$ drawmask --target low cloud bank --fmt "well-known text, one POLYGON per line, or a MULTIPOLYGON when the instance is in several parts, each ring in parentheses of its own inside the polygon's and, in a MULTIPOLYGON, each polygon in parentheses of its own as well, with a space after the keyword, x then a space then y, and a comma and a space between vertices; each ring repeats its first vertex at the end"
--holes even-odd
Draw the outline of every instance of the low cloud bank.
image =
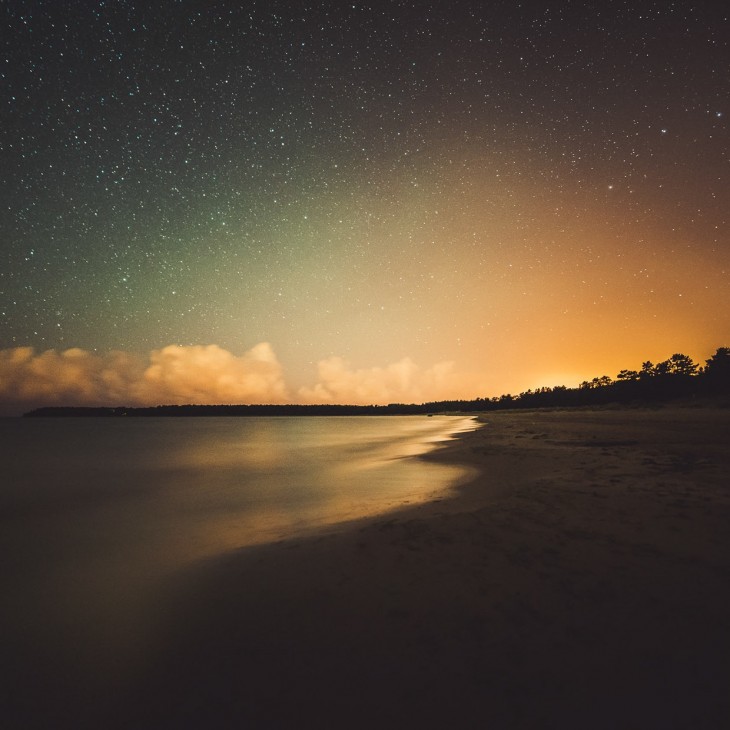
POLYGON ((94 406, 143 406, 165 404, 333 403, 354 404, 385 404, 395 402, 420 402, 462 397, 464 382, 454 372, 453 363, 447 362, 424 369, 407 358, 383 367, 355 369, 343 358, 331 357, 319 362, 317 382, 311 387, 300 388, 293 399, 286 384, 283 369, 270 344, 264 341, 239 357, 218 346, 169 346, 151 352, 145 357, 119 351, 102 354, 77 348, 39 352, 27 347, 0 350, 0 408, 4 412, 19 412, 43 405, 94 406))
POLYGON ((147 359, 119 351, 102 354, 75 348, 63 351, 49 350, 38 354, 33 348, 17 348, 0 351, 0 401, 7 404, 34 406, 41 405, 130 405, 233 403, 280 403, 289 400, 282 369, 270 345, 262 342, 241 356, 236 356, 216 345, 200 346, 169 346, 151 352, 147 359))
POLYGON ((182 347, 170 346, 151 352, 149 367, 145 370, 142 382, 134 384, 136 397, 144 403, 194 404, 259 403, 280 403, 288 400, 282 369, 269 343, 260 343, 243 355, 238 357, 215 345, 182 347))
POLYGON ((302 402, 313 403, 382 404, 399 402, 406 403, 417 403, 452 397, 457 381, 452 362, 445 362, 423 370, 407 357, 385 367, 374 367, 366 369, 353 369, 347 361, 338 357, 331 357, 320 362, 318 368, 319 382, 312 388, 300 388, 299 397, 302 402))

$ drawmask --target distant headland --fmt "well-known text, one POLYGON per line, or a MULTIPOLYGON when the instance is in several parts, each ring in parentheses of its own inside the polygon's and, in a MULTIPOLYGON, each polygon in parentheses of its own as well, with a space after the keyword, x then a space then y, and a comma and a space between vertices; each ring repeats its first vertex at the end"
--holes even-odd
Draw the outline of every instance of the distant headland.
POLYGON ((555 386, 528 390, 517 395, 505 394, 497 397, 438 401, 415 404, 392 403, 387 405, 291 404, 228 405, 162 405, 146 407, 111 407, 57 406, 41 407, 25 413, 23 417, 165 417, 352 416, 421 415, 480 412, 499 410, 592 406, 619 404, 659 403, 685 398, 700 398, 718 400, 730 397, 730 347, 721 347, 701 367, 688 356, 678 353, 659 363, 644 362, 639 370, 621 370, 614 380, 606 375, 582 382, 578 387, 555 386))

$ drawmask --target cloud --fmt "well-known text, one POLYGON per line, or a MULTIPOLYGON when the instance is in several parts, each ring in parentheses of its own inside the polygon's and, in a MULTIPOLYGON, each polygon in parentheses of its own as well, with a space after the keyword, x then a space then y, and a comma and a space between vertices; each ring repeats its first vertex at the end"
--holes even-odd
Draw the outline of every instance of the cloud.
POLYGON ((113 406, 142 406, 164 404, 230 404, 299 402, 306 403, 384 404, 396 402, 414 403, 469 397, 481 392, 467 375, 455 373, 453 362, 443 362, 424 369, 407 357, 383 367, 357 369, 341 357, 330 357, 319 362, 317 382, 313 386, 300 388, 292 400, 286 385, 283 369, 269 343, 263 342, 238 357, 217 345, 167 346, 142 356, 120 351, 100 353, 77 348, 39 352, 29 347, 0 350, 0 412, 11 414, 46 405, 113 406))
POLYGON ((143 369, 140 362, 134 357, 122 352, 112 352, 102 356, 76 348, 61 351, 49 350, 38 354, 31 348, 16 348, 0 351, 0 399, 5 401, 90 404, 106 400, 114 400, 127 394, 130 382, 141 376, 143 369))
POLYGON ((237 356, 215 345, 182 347, 173 345, 151 352, 147 359, 120 351, 101 354, 76 348, 63 351, 50 350, 39 353, 28 347, 0 350, 0 402, 8 407, 26 408, 41 405, 142 405, 200 403, 263 403, 286 402, 288 398, 281 367, 270 345, 263 342, 241 356, 237 356))
POLYGON ((288 399, 282 369, 269 343, 261 343, 242 356, 238 357, 215 345, 182 347, 170 346, 152 352, 150 358, 151 363, 144 373, 142 381, 135 384, 135 392, 139 401, 176 404, 195 403, 264 403, 281 402, 288 399))
POLYGON ((318 403, 332 402, 354 404, 381 404, 397 402, 421 402, 460 397, 458 393, 463 391, 463 381, 455 374, 453 362, 443 362, 423 370, 408 357, 384 367, 375 367, 364 369, 353 369, 347 361, 339 357, 332 357, 318 362, 318 382, 313 388, 303 387, 298 392, 301 402, 318 403))

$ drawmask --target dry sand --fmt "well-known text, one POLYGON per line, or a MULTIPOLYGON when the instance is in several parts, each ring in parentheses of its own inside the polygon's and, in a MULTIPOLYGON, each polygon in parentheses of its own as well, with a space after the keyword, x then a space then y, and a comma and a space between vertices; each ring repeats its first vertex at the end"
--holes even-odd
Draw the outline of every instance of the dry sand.
POLYGON ((477 467, 480 474, 449 498, 348 526, 346 530, 246 550, 207 564, 186 577, 174 606, 165 607, 165 637, 152 676, 118 714, 127 727, 484 728, 730 728, 730 408, 665 407, 660 409, 568 410, 493 413, 482 417, 486 424, 430 457, 477 467))

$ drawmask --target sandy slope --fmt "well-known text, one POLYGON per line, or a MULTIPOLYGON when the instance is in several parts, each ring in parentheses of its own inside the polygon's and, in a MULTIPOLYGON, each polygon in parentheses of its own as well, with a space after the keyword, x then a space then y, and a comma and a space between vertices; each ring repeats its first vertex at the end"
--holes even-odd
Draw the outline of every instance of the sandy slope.
POLYGON ((655 410, 548 411, 487 414, 484 428, 465 435, 433 457, 479 467, 480 475, 451 498, 350 526, 345 531, 243 551, 206 565, 185 578, 175 605, 165 607, 163 636, 151 674, 119 710, 124 726, 170 727, 232 727, 727 728, 730 721, 730 409, 666 408, 655 410))

